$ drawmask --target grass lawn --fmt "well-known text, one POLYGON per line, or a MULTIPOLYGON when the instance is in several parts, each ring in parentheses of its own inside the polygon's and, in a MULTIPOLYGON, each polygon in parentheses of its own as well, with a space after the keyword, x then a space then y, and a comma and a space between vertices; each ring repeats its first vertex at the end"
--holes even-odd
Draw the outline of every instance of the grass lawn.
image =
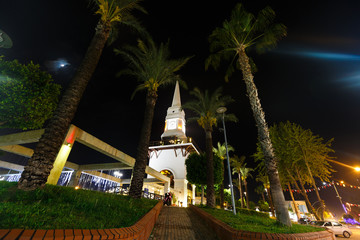
POLYGON ((0 181, 0 229, 14 228, 31 229, 89 229, 94 228, 98 229, 128 227, 135 223, 152 208, 157 204, 158 200, 142 199, 133 199, 127 196, 123 196, 87 190, 74 190, 74 188, 50 185, 46 185, 43 189, 39 189, 32 191, 23 191, 17 189, 17 183, 12 183, 0 181))
POLYGON ((212 209, 204 207, 205 208, 200 208, 203 210, 235 229, 239 230, 256 232, 269 233, 302 233, 309 232, 324 231, 324 229, 307 225, 293 224, 292 227, 283 226, 275 220, 268 217, 261 216, 257 216, 243 213, 239 213, 235 216, 232 212, 219 209, 212 209))

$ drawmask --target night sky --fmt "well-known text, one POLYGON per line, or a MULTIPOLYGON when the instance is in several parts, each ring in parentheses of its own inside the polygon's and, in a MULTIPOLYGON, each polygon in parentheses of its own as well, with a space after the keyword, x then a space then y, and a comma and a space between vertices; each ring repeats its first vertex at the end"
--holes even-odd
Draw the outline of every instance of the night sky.
MULTIPOLYGON (((352 166, 360 165, 360 145, 359 141, 360 127, 360 94, 360 31, 358 27, 360 2, 355 0, 333 1, 261 1, 242 1, 246 9, 254 13, 268 5, 274 9, 277 15, 277 21, 286 25, 288 29, 288 36, 279 42, 278 48, 261 56, 250 52, 258 68, 255 79, 262 105, 269 125, 288 120, 296 123, 327 140, 335 138, 333 146, 338 161, 352 166)), ((255 167, 251 157, 256 147, 257 133, 240 72, 235 73, 228 84, 223 81, 224 68, 216 72, 211 69, 205 72, 204 62, 209 53, 207 38, 214 28, 220 25, 230 14, 232 8, 238 1, 184 1, 144 0, 143 5, 148 11, 147 15, 135 14, 157 42, 170 41, 170 47, 173 57, 194 56, 180 73, 190 90, 196 87, 212 90, 219 86, 224 86, 224 93, 233 97, 237 101, 228 107, 228 112, 234 113, 239 119, 239 123, 227 123, 229 143, 236 149, 236 154, 247 156, 248 166, 255 167)), ((98 17, 94 15, 87 1, 12 0, 0 2, 0 28, 12 38, 14 46, 10 49, 0 49, 0 55, 4 55, 7 60, 17 59, 22 62, 34 61, 52 74, 56 82, 66 87, 79 64, 92 38, 98 17)), ((127 77, 115 78, 116 72, 127 67, 120 58, 113 53, 113 48, 135 43, 137 36, 127 28, 121 27, 118 41, 105 49, 97 69, 88 86, 73 123, 79 127, 131 156, 135 157, 137 144, 144 111, 145 93, 139 93, 130 101, 131 95, 136 86, 136 80, 127 77)), ((174 87, 160 90, 152 130, 152 140, 157 141, 162 133, 167 109, 171 104, 174 87)), ((76 163, 110 162, 114 161, 76 143, 69 160, 76 163)), ((334 164, 336 171, 333 175, 333 180, 344 180, 350 184, 357 185, 356 174, 353 170, 334 164)), ((204 132, 195 124, 187 124, 187 135, 194 138, 195 142, 204 150, 204 132)), ((338 190, 345 201, 359 204, 360 190, 352 192, 345 187, 338 190)), ((330 208, 339 207, 333 189, 320 191, 330 208)), ((214 134, 214 146, 218 140, 223 142, 223 133, 215 129, 214 134)), ((189 98, 188 90, 181 89, 182 102, 186 102, 189 98)), ((186 117, 191 116, 191 112, 186 112, 186 117)), ((252 201, 258 198, 253 194, 252 201)))

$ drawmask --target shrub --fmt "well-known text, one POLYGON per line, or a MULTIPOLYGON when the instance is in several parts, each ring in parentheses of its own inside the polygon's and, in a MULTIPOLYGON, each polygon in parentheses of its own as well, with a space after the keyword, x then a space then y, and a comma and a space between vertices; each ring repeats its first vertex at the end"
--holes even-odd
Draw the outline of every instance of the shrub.
POLYGON ((258 200, 259 210, 265 212, 269 212, 269 205, 266 201, 260 200, 259 202, 258 200))

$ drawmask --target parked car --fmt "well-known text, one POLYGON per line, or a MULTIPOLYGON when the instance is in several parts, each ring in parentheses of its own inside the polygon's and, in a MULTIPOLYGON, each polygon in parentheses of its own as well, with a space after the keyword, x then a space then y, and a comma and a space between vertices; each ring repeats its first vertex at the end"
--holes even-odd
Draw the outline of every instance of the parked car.
POLYGON ((338 222, 332 221, 315 221, 310 223, 321 227, 325 227, 325 228, 333 231, 335 235, 342 235, 346 238, 349 238, 352 234, 352 232, 347 225, 342 224, 338 222))
POLYGON ((298 221, 299 224, 308 224, 312 221, 308 218, 300 218, 298 221))

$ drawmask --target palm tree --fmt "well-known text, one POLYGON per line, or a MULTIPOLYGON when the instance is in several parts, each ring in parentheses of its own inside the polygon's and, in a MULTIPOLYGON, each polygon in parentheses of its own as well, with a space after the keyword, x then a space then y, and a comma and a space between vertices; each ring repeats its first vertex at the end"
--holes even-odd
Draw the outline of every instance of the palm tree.
POLYGON ((83 94, 90 79, 98 63, 104 47, 109 38, 110 32, 116 30, 117 24, 125 24, 142 29, 131 13, 132 10, 146 11, 138 4, 140 0, 94 0, 95 5, 99 9, 94 13, 100 15, 100 19, 95 29, 95 34, 79 67, 71 82, 64 93, 53 116, 46 127, 44 132, 37 145, 33 154, 23 172, 18 184, 18 188, 28 190, 35 189, 39 187, 44 186, 49 175, 58 152, 64 140, 72 120, 75 114, 83 94))
POLYGON ((257 175, 256 180, 256 181, 261 182, 267 194, 269 202, 270 209, 273 217, 274 215, 275 217, 275 213, 273 201, 271 196, 272 196, 271 192, 269 179, 265 172, 261 172, 257 175))
MULTIPOLYGON (((226 60, 237 59, 236 67, 240 69, 242 73, 250 103, 258 130, 258 136, 264 155, 272 193, 276 211, 277 220, 286 225, 291 227, 291 223, 281 186, 274 153, 264 113, 258 95, 257 89, 253 79, 254 78, 249 58, 246 51, 253 47, 260 53, 275 46, 278 40, 282 37, 286 36, 286 27, 281 24, 272 24, 276 14, 269 6, 260 11, 256 17, 252 14, 247 12, 241 4, 237 4, 232 12, 230 20, 224 20, 222 27, 216 28, 209 37, 211 54, 206 61, 206 68, 211 64, 216 70, 219 66, 222 59, 226 60)), ((231 64, 227 70, 226 75, 226 79, 234 72, 234 66, 231 64)))
POLYGON ((257 194, 261 195, 263 202, 267 202, 266 201, 264 193, 265 189, 263 185, 259 185, 254 189, 257 194))
MULTIPOLYGON (((215 155, 216 155, 223 161, 224 169, 225 170, 226 168, 226 159, 225 161, 226 155, 226 147, 225 143, 221 145, 219 141, 217 144, 217 148, 213 147, 213 151, 215 155)), ((220 204, 221 208, 224 208, 224 185, 225 175, 225 171, 223 173, 223 180, 220 185, 220 204)), ((234 151, 234 148, 232 146, 228 145, 228 152, 233 151, 234 151)))
POLYGON ((230 159, 232 168, 232 174, 238 174, 238 183, 235 185, 238 187, 240 194, 240 198, 241 208, 244 208, 243 195, 242 187, 242 183, 241 168, 243 167, 244 163, 244 162, 246 158, 245 156, 238 157, 237 155, 234 155, 234 157, 230 159))
POLYGON ((252 168, 247 168, 246 166, 246 162, 243 167, 240 168, 241 175, 242 181, 244 185, 245 189, 245 191, 247 194, 246 196, 245 194, 247 208, 249 209, 249 193, 247 187, 247 183, 246 179, 249 177, 253 177, 252 176, 250 172, 254 171, 253 170, 252 168))
MULTIPOLYGON (((211 207, 215 207, 215 201, 214 178, 214 173, 213 152, 212 137, 213 127, 217 125, 217 120, 222 117, 216 112, 219 107, 225 106, 234 100, 229 96, 222 96, 222 88, 216 89, 211 95, 207 90, 203 92, 196 88, 189 93, 197 99, 188 102, 183 105, 183 108, 191 110, 196 114, 196 116, 187 120, 189 121, 196 120, 199 125, 204 129, 206 137, 206 151, 205 149, 207 160, 207 188, 206 192, 207 198, 207 206, 211 207)), ((226 119, 229 120, 235 121, 236 117, 231 114, 226 115, 226 119)))
POLYGON ((139 91, 146 90, 146 104, 143 123, 137 150, 136 161, 133 169, 129 195, 134 198, 141 198, 144 176, 148 158, 148 150, 151 133, 151 128, 154 114, 154 110, 158 95, 158 88, 166 86, 170 84, 175 84, 177 80, 184 84, 181 80, 179 75, 175 74, 178 71, 188 62, 189 58, 170 59, 169 43, 156 45, 152 39, 148 36, 146 43, 139 39, 137 46, 126 46, 123 50, 116 49, 115 52, 123 57, 129 64, 129 68, 119 72, 119 76, 125 74, 135 77, 138 81, 140 83, 135 90, 132 97, 139 91))

